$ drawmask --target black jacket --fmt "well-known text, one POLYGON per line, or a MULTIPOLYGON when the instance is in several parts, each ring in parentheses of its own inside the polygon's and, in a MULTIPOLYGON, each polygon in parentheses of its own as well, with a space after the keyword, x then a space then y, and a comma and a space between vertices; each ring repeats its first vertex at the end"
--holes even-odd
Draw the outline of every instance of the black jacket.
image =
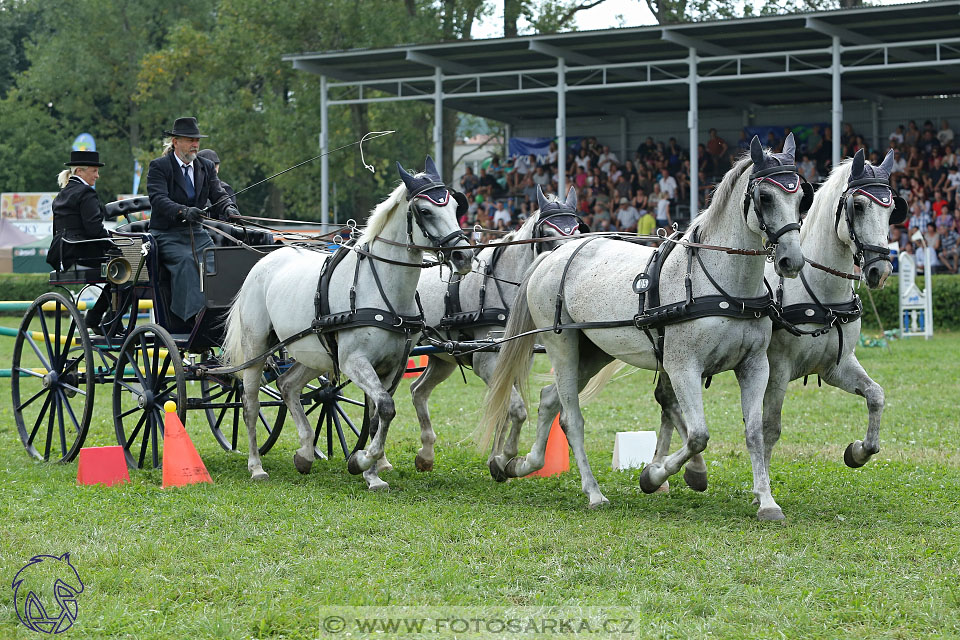
POLYGON ((52 203, 54 236, 46 260, 55 269, 60 269, 61 260, 64 268, 69 268, 80 258, 104 258, 106 249, 110 246, 106 243, 67 244, 63 240, 84 240, 110 237, 103 225, 106 212, 94 189, 74 176, 69 179, 52 203))
POLYGON ((188 224, 183 218, 183 213, 186 208, 192 206, 204 207, 208 201, 218 204, 209 211, 207 216, 221 218, 225 217, 224 209, 233 203, 218 179, 213 163, 203 158, 198 157, 193 160, 194 185, 196 194, 193 201, 187 196, 183 173, 174 152, 172 152, 150 162, 147 179, 147 190, 151 206, 150 230, 162 230, 188 228, 188 224))

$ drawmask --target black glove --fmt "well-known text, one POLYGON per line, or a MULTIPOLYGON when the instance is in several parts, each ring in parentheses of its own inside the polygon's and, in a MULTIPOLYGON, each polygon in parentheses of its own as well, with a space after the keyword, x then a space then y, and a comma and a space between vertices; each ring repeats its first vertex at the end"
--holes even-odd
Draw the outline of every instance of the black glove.
POLYGON ((224 211, 227 220, 236 222, 240 222, 241 215, 238 208, 232 204, 226 207, 224 211))
POLYGON ((187 207, 184 211, 183 216, 184 220, 190 223, 199 223, 203 219, 204 213, 202 209, 195 207, 187 207))

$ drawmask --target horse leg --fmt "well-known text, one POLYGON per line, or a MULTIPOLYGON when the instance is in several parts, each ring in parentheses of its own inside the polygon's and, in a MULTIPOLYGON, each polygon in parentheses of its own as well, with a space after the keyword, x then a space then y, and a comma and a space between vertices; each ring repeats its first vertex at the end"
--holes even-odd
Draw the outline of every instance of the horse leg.
MULTIPOLYGON (((680 407, 677 401, 676 395, 668 376, 664 373, 660 377, 655 392, 655 397, 661 406, 661 430, 658 435, 657 448, 653 462, 662 463, 663 459, 669 452, 672 431, 675 427, 682 439, 686 439, 686 427, 680 407)), ((696 452, 690 459, 684 467, 684 481, 693 490, 702 492, 706 490, 708 485, 706 465, 701 454, 696 452)), ((669 491, 669 481, 665 481, 657 491, 669 491)))
POLYGON ((672 475, 676 472, 694 456, 705 449, 709 436, 703 413, 700 368, 693 362, 676 361, 678 362, 665 362, 665 369, 669 375, 676 400, 682 412, 683 420, 675 424, 680 431, 685 424, 687 432, 684 436, 684 443, 675 453, 666 457, 662 463, 653 463, 645 466, 640 477, 640 487, 646 493, 654 493, 672 475))
MULTIPOLYGON (((790 377, 790 364, 786 358, 778 358, 772 363, 768 357, 768 362, 770 369, 769 377, 763 399, 762 420, 762 429, 764 449, 764 465, 769 478, 773 450, 781 435, 782 425, 782 407, 790 377)), ((759 504, 759 500, 755 500, 754 504, 759 504)), ((754 493, 759 489, 754 486, 754 493)))
POLYGON ((426 368, 421 375, 412 382, 410 389, 413 402, 421 429, 421 447, 415 458, 415 466, 418 471, 425 472, 433 470, 434 462, 434 447, 436 436, 432 426, 428 405, 429 398, 435 387, 449 377, 456 368, 456 364, 435 356, 430 356, 426 368))
POLYGON ((374 367, 364 356, 357 354, 346 359, 341 366, 342 371, 366 394, 370 412, 370 426, 373 436, 367 449, 354 452, 348 460, 348 471, 352 474, 362 473, 369 490, 373 491, 386 489, 390 486, 378 477, 377 465, 384 456, 385 441, 389 427, 396 413, 394 401, 374 367))
POLYGON ((758 519, 763 520, 784 520, 783 512, 772 496, 766 463, 764 441, 762 413, 763 394, 769 377, 769 367, 765 351, 749 355, 734 370, 741 389, 741 404, 745 427, 745 437, 753 471, 753 492, 759 502, 758 519))
POLYGON ((260 381, 262 373, 262 365, 248 368, 242 371, 243 391, 243 398, 242 402, 244 422, 247 428, 249 449, 248 458, 248 469, 253 480, 264 480, 268 478, 267 472, 263 469, 257 439, 257 424, 259 416, 260 402, 259 398, 260 388, 260 381))
POLYGON ((293 419, 297 429, 300 446, 294 454, 293 458, 295 467, 299 473, 306 474, 310 472, 315 455, 314 440, 314 432, 305 414, 300 398, 302 390, 310 380, 318 376, 319 372, 300 363, 295 363, 277 379, 277 385, 283 399, 293 419))
POLYGON ((850 443, 844 451, 844 461, 847 466, 853 468, 861 467, 875 454, 879 451, 879 434, 880 422, 885 404, 885 396, 882 387, 870 378, 852 352, 838 366, 826 374, 823 378, 827 383, 851 393, 865 397, 869 414, 867 431, 863 440, 850 443))
MULTIPOLYGON (((514 386, 511 390, 511 395, 507 418, 512 425, 508 435, 505 431, 501 432, 501 437, 495 442, 488 461, 488 466, 493 459, 495 452, 500 452, 504 460, 508 460, 516 456, 518 452, 518 443, 521 429, 528 416, 526 407, 520 394, 514 386)), ((474 355, 473 362, 474 372, 489 386, 495 370, 497 354, 480 352, 474 355)), ((500 479, 507 479, 501 475, 500 479)))

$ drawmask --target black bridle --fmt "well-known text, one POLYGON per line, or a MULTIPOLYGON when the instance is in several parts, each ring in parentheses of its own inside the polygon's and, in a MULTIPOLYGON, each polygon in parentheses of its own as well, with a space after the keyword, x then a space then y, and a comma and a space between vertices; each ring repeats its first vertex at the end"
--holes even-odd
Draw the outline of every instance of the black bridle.
MULTIPOLYGON (((846 189, 839 199, 836 213, 835 230, 839 228, 841 213, 845 218, 849 236, 856 248, 854 259, 861 272, 865 272, 868 266, 879 261, 885 261, 892 264, 891 252, 889 247, 863 243, 856 234, 854 226, 853 217, 855 208, 854 197, 857 191, 869 187, 881 187, 890 190, 889 181, 874 177, 866 177, 856 180, 849 181, 846 189), (866 251, 875 255, 864 261, 866 251)), ((897 206, 896 199, 891 197, 891 206, 897 206)))
POLYGON ((773 175, 792 174, 797 177, 797 190, 804 191, 804 201, 812 199, 812 187, 810 190, 811 198, 807 197, 806 183, 801 187, 801 177, 795 165, 777 165, 765 169, 755 170, 751 175, 745 194, 743 207, 744 219, 746 220, 749 210, 749 206, 752 200, 761 231, 766 234, 768 245, 773 246, 777 245, 780 237, 791 231, 799 231, 801 227, 800 221, 786 224, 776 231, 771 231, 765 221, 758 186, 766 179, 773 175))
POLYGON ((460 227, 444 236, 439 238, 431 233, 426 227, 423 220, 423 212, 417 204, 415 198, 423 195, 428 191, 435 189, 445 189, 447 196, 443 203, 436 203, 442 206, 447 204, 449 198, 454 197, 458 204, 458 214, 463 203, 443 182, 431 182, 407 194, 408 205, 407 212, 407 234, 409 243, 411 247, 415 245, 412 234, 414 220, 420 229, 423 235, 437 248, 436 252, 441 262, 447 262, 461 240, 469 245, 468 238, 460 227))

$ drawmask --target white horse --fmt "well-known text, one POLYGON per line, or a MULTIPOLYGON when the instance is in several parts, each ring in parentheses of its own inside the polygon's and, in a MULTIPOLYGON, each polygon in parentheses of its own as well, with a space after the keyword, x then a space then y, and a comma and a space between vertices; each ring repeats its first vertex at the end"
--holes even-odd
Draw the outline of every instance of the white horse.
MULTIPOLYGON (((577 215, 576 189, 571 186, 565 202, 554 196, 544 196, 538 185, 538 210, 519 229, 502 238, 504 243, 542 238, 557 238, 557 240, 484 248, 475 258, 476 268, 461 279, 458 287, 449 285, 436 271, 428 270, 421 275, 418 290, 427 326, 438 329, 447 339, 473 341, 487 338, 491 330, 505 326, 522 276, 538 255, 553 250, 561 242, 561 238, 579 235, 582 224, 577 215), (447 325, 443 322, 450 306, 456 304, 447 294, 460 300, 455 312, 463 312, 463 322, 447 325)), ((431 354, 423 374, 412 383, 410 390, 421 428, 421 448, 414 459, 418 471, 430 471, 433 467, 436 436, 431 423, 428 402, 431 392, 455 371, 458 365, 472 366, 474 373, 489 385, 498 354, 494 352, 478 352, 458 358, 442 353, 431 354)), ((524 403, 517 390, 512 390, 508 414, 512 426, 506 450, 515 456, 521 426, 528 417, 524 403)))
MULTIPOLYGON (((832 326, 816 338, 808 332, 826 329, 823 322, 812 324, 797 322, 795 327, 808 333, 797 336, 786 330, 775 330, 768 350, 770 374, 764 398, 763 425, 766 464, 768 471, 773 448, 781 434, 781 410, 788 382, 807 375, 817 374, 828 384, 865 398, 869 414, 867 431, 863 440, 851 443, 844 452, 844 463, 853 468, 863 466, 879 449, 879 428, 884 405, 884 390, 865 372, 854 352, 861 330, 860 303, 854 291, 852 279, 807 266, 801 273, 801 279, 783 283, 782 304, 786 306, 799 305, 799 317, 826 314, 839 307, 842 312, 826 315, 832 326)), ((852 276, 855 262, 862 270, 862 277, 871 289, 882 288, 892 270, 887 241, 889 225, 902 223, 906 214, 906 203, 892 194, 888 184, 893 168, 893 150, 888 153, 878 168, 866 163, 861 149, 851 161, 846 161, 834 169, 826 182, 818 191, 801 233, 803 254, 812 262, 852 276)), ((768 268, 767 280, 774 285, 779 281, 768 268)))
MULTIPOLYGON (((763 402, 764 463, 769 477, 772 450, 781 435, 781 413, 788 382, 814 373, 831 385, 865 397, 870 415, 865 439, 850 444, 844 452, 844 462, 851 467, 860 467, 879 450, 879 427, 884 404, 884 390, 867 375, 854 354, 860 332, 862 307, 852 284, 862 276, 853 274, 855 261, 862 268, 863 278, 871 289, 881 288, 892 270, 887 243, 889 224, 903 223, 907 205, 898 197, 894 197, 888 185, 893 166, 893 151, 889 152, 879 167, 865 163, 862 149, 852 159, 839 164, 816 194, 801 231, 801 248, 808 262, 797 280, 780 279, 769 264, 764 277, 784 311, 783 318, 776 321, 767 353, 770 372, 763 402)), ((672 427, 684 435, 684 424, 664 410, 654 463, 662 460, 669 450, 672 427)), ((689 464, 685 479, 690 486, 701 491, 707 487, 706 466, 698 455, 689 464)), ((660 489, 670 489, 666 483, 660 489)))
POLYGON ((372 440, 368 449, 355 452, 347 464, 352 474, 362 472, 371 491, 388 487, 376 474, 377 462, 383 457, 385 438, 396 411, 392 394, 406 363, 407 351, 422 327, 415 297, 424 245, 437 248, 436 253, 458 273, 467 273, 473 252, 457 223, 458 200, 443 184, 428 156, 425 173, 411 175, 397 164, 403 182, 375 210, 358 242, 331 255, 301 248, 282 248, 261 259, 249 273, 229 312, 224 348, 228 364, 238 365, 256 358, 242 373, 244 418, 249 438, 248 467, 254 479, 266 479, 256 441, 259 383, 266 352, 273 342, 272 334, 283 341, 311 327, 318 315, 315 299, 324 267, 342 254, 325 287, 331 324, 317 321, 328 328, 321 337, 312 332, 285 347, 296 363, 278 379, 278 388, 296 424, 301 445, 293 457, 299 472, 308 474, 314 458, 313 432, 300 402, 300 393, 306 383, 322 374, 332 378, 340 370, 366 394, 372 440), (346 323, 339 322, 334 313, 348 318, 346 323))
MULTIPOLYGON (((761 401, 768 374, 766 351, 770 335, 770 319, 760 311, 769 305, 746 300, 764 295, 763 255, 734 256, 722 251, 677 247, 667 256, 660 271, 659 298, 672 310, 656 317, 670 316, 687 301, 712 297, 709 314, 695 319, 674 316, 673 322, 663 324, 663 341, 632 326, 635 321, 649 327, 650 309, 638 314, 638 295, 635 290, 651 289, 653 249, 624 241, 596 238, 570 242, 534 262, 522 284, 506 330, 506 337, 521 336, 503 347, 486 403, 487 409, 481 424, 484 445, 502 427, 513 384, 524 390, 530 367, 529 351, 536 336, 544 342, 557 380, 541 391, 536 440, 528 456, 509 458, 494 449, 490 469, 495 477, 522 477, 543 466, 546 441, 553 418, 558 415, 573 451, 591 507, 608 502, 600 491, 586 457, 578 393, 597 372, 615 358, 644 369, 662 369, 673 383, 689 432, 684 446, 661 464, 645 466, 640 485, 647 492, 654 491, 692 456, 704 450, 709 436, 702 406, 701 382, 704 377, 733 368, 741 387, 741 400, 762 519, 783 517, 770 492, 763 459, 761 401), (591 323, 608 323, 604 328, 590 328, 591 323), (576 322, 575 328, 552 329, 576 322)), ((794 141, 789 136, 782 155, 764 152, 757 137, 752 140, 750 154, 739 160, 720 182, 710 206, 691 224, 682 241, 752 250, 761 254, 766 240, 776 245, 774 263, 778 272, 793 278, 804 264, 799 244, 799 210, 804 193, 794 165, 794 141)))

